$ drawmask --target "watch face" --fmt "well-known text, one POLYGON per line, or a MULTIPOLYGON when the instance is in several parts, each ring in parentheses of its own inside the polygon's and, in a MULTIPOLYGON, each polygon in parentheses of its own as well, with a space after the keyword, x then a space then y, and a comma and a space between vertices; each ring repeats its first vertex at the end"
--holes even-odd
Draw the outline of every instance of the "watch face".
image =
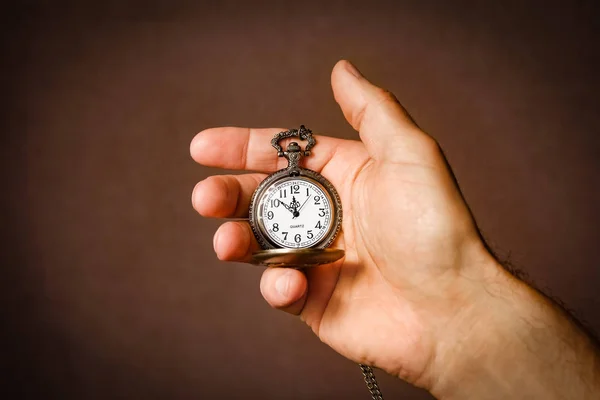
POLYGON ((263 193, 259 200, 258 211, 258 218, 260 227, 266 237, 274 244, 279 247, 292 248, 307 248, 315 246, 325 239, 332 228, 332 218, 334 214, 332 198, 321 184, 313 180, 300 177, 288 177, 273 182, 263 193))

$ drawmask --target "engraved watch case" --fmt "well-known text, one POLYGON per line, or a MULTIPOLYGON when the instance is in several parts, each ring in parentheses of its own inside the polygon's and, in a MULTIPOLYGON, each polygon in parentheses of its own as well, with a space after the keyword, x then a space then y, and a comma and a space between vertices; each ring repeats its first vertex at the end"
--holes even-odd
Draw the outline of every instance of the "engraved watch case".
MULTIPOLYGON (((309 156, 316 143, 311 131, 302 126, 298 130, 294 129, 278 133, 271 139, 271 144, 277 151, 277 156, 288 159, 288 166, 268 176, 258 187, 252 197, 249 208, 249 220, 253 233, 262 249, 253 255, 254 262, 262 265, 300 268, 309 267, 332 262, 342 257, 344 253, 342 249, 329 249, 341 229, 343 213, 340 197, 332 184, 318 172, 304 168, 299 165, 303 157, 309 156), (302 234, 295 234, 296 241, 291 240, 287 241, 274 236, 273 228, 268 228, 268 217, 273 217, 273 211, 268 211, 267 200, 273 197, 275 191, 285 186, 287 181, 292 181, 296 190, 301 186, 305 189, 308 197, 312 187, 315 204, 322 204, 324 208, 319 208, 323 223, 317 221, 318 230, 315 237, 312 230, 308 230, 309 234, 308 238, 316 238, 312 241, 301 241, 302 234), (297 137, 308 142, 304 151, 297 142, 290 142, 285 152, 279 143, 283 139, 297 137)), ((281 205, 293 214, 292 218, 301 217, 295 195, 292 203, 295 207, 290 207, 281 200, 281 205)), ((279 206, 280 200, 270 200, 279 206)), ((279 226, 275 222, 276 232, 279 232, 279 226)), ((312 199, 306 197, 305 203, 312 199)), ((304 227, 303 223, 296 225, 304 227)), ((289 217, 286 211, 282 212, 289 217)), ((301 233, 306 234, 305 230, 301 233)))

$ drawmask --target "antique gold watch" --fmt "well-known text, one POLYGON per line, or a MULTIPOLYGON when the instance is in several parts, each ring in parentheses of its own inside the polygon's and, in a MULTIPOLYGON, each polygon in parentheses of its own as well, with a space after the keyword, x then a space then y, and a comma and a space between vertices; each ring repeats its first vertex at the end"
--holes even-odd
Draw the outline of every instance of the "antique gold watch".
MULTIPOLYGON (((327 179, 317 172, 301 167, 302 158, 310 156, 312 149, 316 143, 311 131, 302 125, 299 129, 293 129, 277 133, 271 140, 271 144, 277 152, 277 157, 285 157, 288 161, 287 167, 271 174, 258 186, 251 199, 249 210, 249 222, 261 249, 251 255, 255 263, 271 267, 308 268, 337 261, 344 256, 344 250, 329 248, 341 229, 343 212, 340 198, 335 188, 327 179), (280 144, 281 140, 293 137, 308 142, 303 150, 297 142, 290 142, 285 151, 280 144)), ((371 367, 359 363, 366 384, 374 400, 384 400, 371 367)))

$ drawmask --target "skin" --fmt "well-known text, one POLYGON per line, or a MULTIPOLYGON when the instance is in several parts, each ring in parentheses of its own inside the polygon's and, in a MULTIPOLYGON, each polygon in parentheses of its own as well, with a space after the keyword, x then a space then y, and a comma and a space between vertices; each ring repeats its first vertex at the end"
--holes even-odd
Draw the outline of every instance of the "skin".
MULTIPOLYGON (((437 142, 417 127, 393 95, 371 84, 348 61, 340 61, 332 71, 333 94, 348 122, 360 133, 360 142, 318 136, 315 151, 303 161, 305 167, 320 172, 338 189, 344 209, 342 232, 333 246, 345 249, 345 259, 304 272, 288 269, 265 269, 259 289, 270 306, 299 316, 323 342, 354 362, 376 366, 443 399, 570 398, 583 399, 600 397, 600 358, 596 345, 558 306, 505 271, 487 249, 437 142)), ((192 195, 193 206, 203 217, 246 218, 251 195, 266 175, 285 166, 286 160, 276 157, 269 143, 272 134, 286 129, 213 128, 199 133, 191 143, 191 155, 200 165, 257 172, 261 173, 212 176, 197 184, 192 195)), ((216 254, 223 261, 249 261, 251 253, 259 248, 246 221, 226 221, 213 237, 216 254)))

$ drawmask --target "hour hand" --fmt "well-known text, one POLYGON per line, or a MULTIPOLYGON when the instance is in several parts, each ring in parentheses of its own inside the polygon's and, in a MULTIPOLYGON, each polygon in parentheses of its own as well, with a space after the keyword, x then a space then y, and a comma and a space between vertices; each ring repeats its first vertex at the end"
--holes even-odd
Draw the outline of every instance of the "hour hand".
POLYGON ((292 203, 290 203, 290 207, 293 208, 293 218, 295 218, 299 216, 299 212, 298 208, 300 205, 301 204, 297 201, 296 200, 294 196, 292 199, 292 203))

